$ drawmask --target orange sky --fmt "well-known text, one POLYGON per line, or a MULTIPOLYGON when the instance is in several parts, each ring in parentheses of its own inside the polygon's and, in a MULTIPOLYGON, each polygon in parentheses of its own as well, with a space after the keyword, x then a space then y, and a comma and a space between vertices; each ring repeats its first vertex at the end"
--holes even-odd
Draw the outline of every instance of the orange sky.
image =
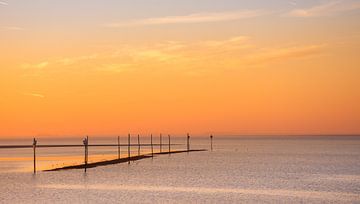
POLYGON ((115 135, 129 133, 154 134, 159 133, 184 134, 188 132, 199 135, 212 133, 220 135, 251 134, 360 134, 360 58, 360 3, 351 0, 335 1, 305 1, 301 3, 280 1, 265 4, 260 1, 240 1, 224 0, 222 5, 212 5, 206 1, 195 3, 174 0, 171 4, 158 0, 159 5, 155 7, 148 2, 139 0, 133 3, 110 1, 105 5, 95 1, 79 1, 70 6, 62 1, 57 1, 57 6, 41 1, 34 3, 19 0, 9 1, 0 0, 0 137, 32 136, 115 135))

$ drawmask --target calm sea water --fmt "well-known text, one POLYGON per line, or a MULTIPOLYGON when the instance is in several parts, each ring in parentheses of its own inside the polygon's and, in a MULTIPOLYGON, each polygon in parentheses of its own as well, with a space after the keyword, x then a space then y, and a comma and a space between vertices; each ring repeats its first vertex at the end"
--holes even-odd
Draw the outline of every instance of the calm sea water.
MULTIPOLYGON (((199 152, 158 156, 152 159, 141 160, 130 164, 120 164, 100 167, 89 169, 86 174, 81 170, 73 170, 54 172, 39 172, 35 175, 32 174, 32 149, 0 150, 0 203, 139 203, 360 203, 360 137, 343 137, 260 137, 214 138, 214 152, 199 152)), ((59 149, 38 149, 39 160, 38 164, 40 169, 45 169, 66 164, 82 163, 83 149, 79 148, 59 149)), ((117 147, 112 148, 90 148, 90 160, 100 160, 116 157, 117 147)), ((209 138, 192 138, 191 143, 192 148, 209 148, 209 138)), ((41 138, 40 144, 60 143, 65 144, 81 143, 81 139, 67 139, 54 141, 41 138)), ((116 143, 116 138, 98 139, 89 139, 93 143, 116 143)), ((0 145, 15 143, 29 144, 31 141, 0 140, 0 145)), ((185 144, 185 138, 177 138, 175 142, 185 144)), ((137 154, 137 149, 133 147, 132 154, 137 154)), ((147 137, 142 139, 143 143, 148 141, 147 137)), ((185 145, 176 147, 183 150, 185 145)), ((145 153, 149 149, 141 149, 145 153)), ((123 138, 124 144, 127 139, 123 138)))

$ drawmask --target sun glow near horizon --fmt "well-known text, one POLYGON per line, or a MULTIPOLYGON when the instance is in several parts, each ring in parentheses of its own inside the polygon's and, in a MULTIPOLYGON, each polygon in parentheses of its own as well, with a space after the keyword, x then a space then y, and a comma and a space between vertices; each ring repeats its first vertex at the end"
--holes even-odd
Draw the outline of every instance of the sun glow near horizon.
POLYGON ((359 65, 360 31, 359 27, 360 7, 358 2, 349 0, 335 1, 274 1, 270 2, 225 0, 220 2, 179 0, 170 1, 160 0, 153 2, 141 0, 132 3, 128 1, 79 1, 75 2, 59 1, 0 1, 0 95, 0 136, 61 135, 113 135, 129 132, 211 133, 242 134, 355 134, 360 132, 358 123, 360 116, 359 65))

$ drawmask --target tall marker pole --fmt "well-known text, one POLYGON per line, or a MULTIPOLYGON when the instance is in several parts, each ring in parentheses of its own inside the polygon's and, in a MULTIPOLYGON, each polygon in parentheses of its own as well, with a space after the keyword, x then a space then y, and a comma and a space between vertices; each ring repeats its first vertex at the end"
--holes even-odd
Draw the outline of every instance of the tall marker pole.
POLYGON ((213 135, 210 135, 211 145, 211 151, 213 151, 213 135))

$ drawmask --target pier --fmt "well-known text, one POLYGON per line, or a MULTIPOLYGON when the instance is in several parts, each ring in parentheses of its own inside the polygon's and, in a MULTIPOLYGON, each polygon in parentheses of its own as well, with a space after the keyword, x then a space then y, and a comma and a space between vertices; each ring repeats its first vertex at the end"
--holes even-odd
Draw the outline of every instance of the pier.
MULTIPOLYGON (((153 158, 159 155, 163 155, 165 154, 169 155, 174 154, 196 152, 207 151, 207 149, 190 149, 190 136, 191 135, 187 134, 186 139, 186 150, 182 150, 178 148, 171 148, 172 146, 181 148, 182 144, 175 144, 171 143, 171 137, 172 136, 168 135, 168 145, 162 143, 162 134, 160 134, 159 143, 153 143, 153 137, 151 133, 150 138, 150 143, 140 143, 140 135, 137 135, 137 144, 131 144, 131 136, 132 135, 128 134, 128 143, 124 144, 120 143, 120 136, 117 137, 117 143, 113 144, 93 144, 89 143, 89 138, 87 135, 83 140, 83 144, 64 144, 46 145, 38 144, 38 140, 34 137, 32 145, 0 145, 0 149, 20 149, 33 148, 33 173, 36 174, 37 159, 36 148, 64 148, 75 147, 84 148, 84 160, 83 164, 67 165, 60 167, 48 169, 42 171, 54 171, 74 169, 83 169, 86 173, 88 168, 94 168, 99 166, 103 166, 122 163, 126 163, 130 164, 131 161, 135 161, 149 158, 153 158), (89 162, 89 147, 117 147, 117 159, 106 160, 104 161, 89 162), (127 157, 121 158, 121 147, 127 147, 127 157), (151 149, 150 153, 141 154, 141 147, 147 147, 151 149), (136 146, 138 150, 137 155, 131 155, 131 148, 136 146), (168 146, 168 151, 163 151, 163 146, 168 146), (154 147, 158 147, 159 152, 154 152, 154 147)), ((212 135, 211 138, 211 145, 210 149, 212 150, 212 135)))

